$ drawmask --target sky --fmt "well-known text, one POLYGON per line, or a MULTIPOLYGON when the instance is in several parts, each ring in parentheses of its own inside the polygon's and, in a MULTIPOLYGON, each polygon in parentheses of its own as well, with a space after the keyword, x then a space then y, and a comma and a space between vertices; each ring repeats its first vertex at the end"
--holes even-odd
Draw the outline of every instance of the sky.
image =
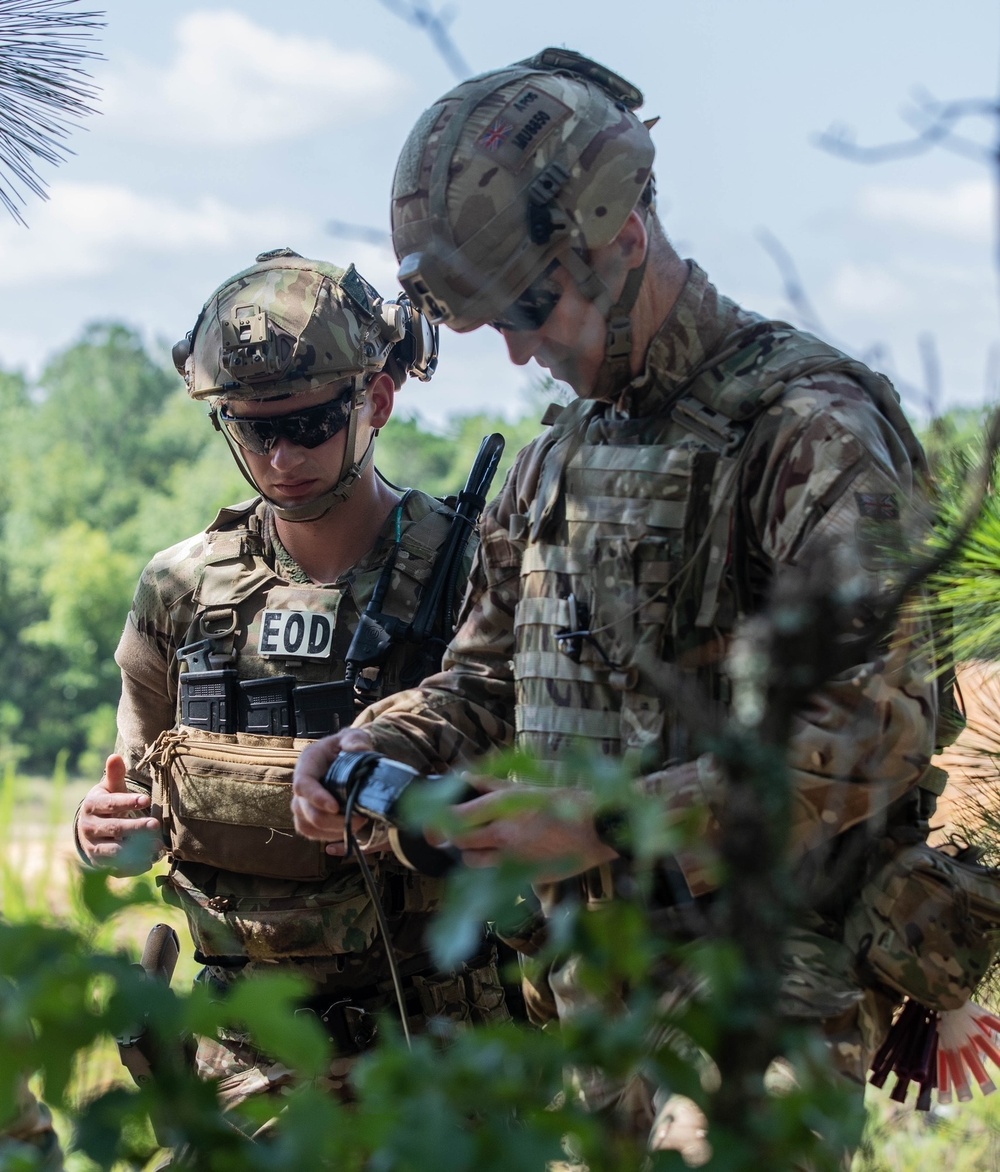
MULTIPOLYGON (((865 166, 822 151, 815 139, 833 126, 849 128, 863 145, 899 140, 912 134, 902 114, 921 90, 940 100, 996 96, 1000 82, 1000 5, 985 0, 576 0, 453 0, 449 36, 473 73, 504 65, 553 44, 587 53, 637 84, 647 96, 641 116, 661 116, 654 130, 660 218, 681 254, 696 258, 723 292, 758 312, 799 322, 763 233, 778 241, 795 265, 825 336, 896 377, 912 415, 927 413, 929 367, 939 367, 940 406, 981 404, 998 389, 994 179, 986 164, 941 148, 919 155, 865 166)), ((89 321, 121 320, 139 329, 150 344, 167 346, 186 333, 213 289, 265 250, 287 244, 304 255, 355 265, 387 297, 398 292, 391 249, 330 231, 331 221, 388 230, 391 179, 399 149, 420 113, 458 80, 428 36, 392 11, 411 0, 241 0, 240 4, 204 0, 89 0, 107 12, 95 74, 101 86, 100 113, 71 137, 72 158, 44 171, 52 198, 26 206, 27 228, 0 220, 0 366, 36 375, 50 356, 74 342, 89 321)), ((454 412, 484 410, 519 415, 539 368, 511 366, 499 334, 483 329, 470 336, 443 331, 439 372, 430 384, 409 383, 398 406, 438 427, 454 412)), ((961 125, 977 141, 988 142, 1000 129, 981 118, 961 125)))

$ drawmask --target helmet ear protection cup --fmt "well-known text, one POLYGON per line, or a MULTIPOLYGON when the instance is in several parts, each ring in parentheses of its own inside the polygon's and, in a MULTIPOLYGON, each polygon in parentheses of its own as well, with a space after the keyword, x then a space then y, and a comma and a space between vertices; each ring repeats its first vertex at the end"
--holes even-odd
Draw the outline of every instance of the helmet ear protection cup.
MULTIPOLYGON (((321 389, 336 387, 350 395, 343 464, 337 483, 317 500, 290 509, 271 502, 276 514, 288 520, 314 520, 348 497, 373 456, 373 442, 360 455, 357 451, 358 412, 366 400, 369 379, 387 369, 397 387, 411 375, 427 382, 437 366, 438 331, 405 296, 388 302, 351 265, 344 269, 327 262, 308 259, 284 247, 259 255, 254 264, 223 283, 205 303, 192 330, 172 348, 172 358, 192 398, 232 404, 245 400, 289 400, 289 411, 295 411, 295 399, 321 389)), ((245 454, 226 429, 222 429, 241 472, 258 492, 245 454)))
POLYGON ((412 302, 408 295, 404 294, 393 300, 379 303, 379 313, 383 321, 385 333, 395 341, 392 352, 387 362, 394 365, 404 378, 414 377, 421 381, 428 382, 437 368, 439 343, 439 327, 433 324, 426 313, 412 302))

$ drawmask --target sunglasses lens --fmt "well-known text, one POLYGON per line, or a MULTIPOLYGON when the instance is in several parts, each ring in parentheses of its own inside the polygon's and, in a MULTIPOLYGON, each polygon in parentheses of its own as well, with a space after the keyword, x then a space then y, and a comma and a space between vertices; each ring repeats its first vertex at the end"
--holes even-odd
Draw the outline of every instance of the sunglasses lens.
POLYGON ((220 410, 220 421, 228 433, 239 446, 252 453, 263 456, 268 453, 276 440, 272 429, 261 425, 267 422, 229 416, 225 408, 220 410))
POLYGON ((350 418, 353 392, 349 389, 345 394, 329 402, 279 416, 256 418, 233 416, 225 405, 219 409, 219 420, 236 443, 251 453, 266 456, 282 438, 294 445, 310 449, 317 447, 331 439, 347 426, 350 418))

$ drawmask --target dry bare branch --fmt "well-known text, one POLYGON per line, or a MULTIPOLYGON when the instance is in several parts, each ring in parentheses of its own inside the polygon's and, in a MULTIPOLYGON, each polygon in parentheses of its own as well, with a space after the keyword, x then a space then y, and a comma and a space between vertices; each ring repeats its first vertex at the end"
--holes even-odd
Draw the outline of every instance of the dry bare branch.
POLYGON ((809 298, 791 255, 779 239, 767 229, 761 228, 756 233, 759 242, 774 262, 782 279, 785 295, 804 328, 818 335, 827 336, 827 332, 823 326, 820 318, 809 298))
POLYGON ((454 11, 449 7, 434 11, 429 0, 379 0, 385 8, 428 35, 433 45, 448 67, 459 80, 463 80, 471 75, 472 70, 451 37, 448 28, 454 18, 454 11))
POLYGON ((815 144, 828 152, 865 164, 877 164, 892 160, 917 156, 939 146, 979 161, 990 161, 996 158, 996 148, 984 145, 955 132, 955 126, 966 118, 974 117, 997 118, 1000 111, 997 102, 979 98, 940 102, 927 93, 917 92, 913 105, 902 112, 903 118, 915 128, 916 133, 911 138, 870 146, 857 144, 853 129, 846 126, 835 126, 814 138, 815 144))
MULTIPOLYGON (((758 229, 757 240, 773 260, 781 276, 784 294, 802 327, 820 336, 840 350, 851 354, 852 347, 832 336, 824 326, 808 295, 791 254, 779 239, 767 229, 758 229)), ((924 399, 922 390, 901 377, 895 369, 888 347, 881 343, 875 343, 860 353, 860 360, 870 368, 885 371, 905 403, 924 399)))
POLYGON ((334 237, 373 245, 377 247, 391 249, 392 245, 391 235, 388 231, 365 225, 336 220, 329 220, 326 225, 326 231, 334 237))
POLYGON ((924 371, 924 377, 927 396, 926 405, 929 418, 934 419, 938 418, 942 392, 941 367, 935 337, 930 331, 922 331, 918 337, 918 346, 924 371))

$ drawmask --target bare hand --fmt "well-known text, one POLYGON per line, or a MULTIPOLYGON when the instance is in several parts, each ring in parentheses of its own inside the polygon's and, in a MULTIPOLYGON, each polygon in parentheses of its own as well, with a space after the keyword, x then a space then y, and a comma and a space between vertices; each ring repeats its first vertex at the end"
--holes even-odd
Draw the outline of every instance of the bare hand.
MULTIPOLYGON (((129 837, 139 831, 160 833, 161 825, 157 819, 143 815, 150 805, 150 795, 128 791, 126 785, 126 765, 122 756, 114 754, 107 758, 105 776, 87 794, 80 808, 77 823, 77 835, 82 850, 93 865, 112 865, 129 837)), ((127 869, 134 874, 146 869, 153 862, 151 857, 144 866, 131 866, 127 869)))
POLYGON ((452 835, 452 844, 460 849, 465 865, 475 868, 495 866, 505 857, 542 865, 536 878, 541 881, 554 881, 578 874, 616 858, 617 852, 597 837, 591 797, 585 792, 569 788, 541 787, 471 779, 476 788, 489 787, 489 792, 452 808, 452 812, 466 829, 452 835))
MULTIPOLYGON (((345 821, 340 805, 322 784, 322 779, 340 751, 373 751, 372 739, 365 730, 351 728, 313 743, 304 749, 295 765, 291 803, 296 831, 305 838, 327 842, 326 853, 341 857, 345 852, 345 821)), ((367 819, 357 816, 351 820, 355 835, 362 837, 370 832, 371 825, 367 819)), ((376 849, 384 849, 385 837, 381 836, 370 843, 376 849)))

